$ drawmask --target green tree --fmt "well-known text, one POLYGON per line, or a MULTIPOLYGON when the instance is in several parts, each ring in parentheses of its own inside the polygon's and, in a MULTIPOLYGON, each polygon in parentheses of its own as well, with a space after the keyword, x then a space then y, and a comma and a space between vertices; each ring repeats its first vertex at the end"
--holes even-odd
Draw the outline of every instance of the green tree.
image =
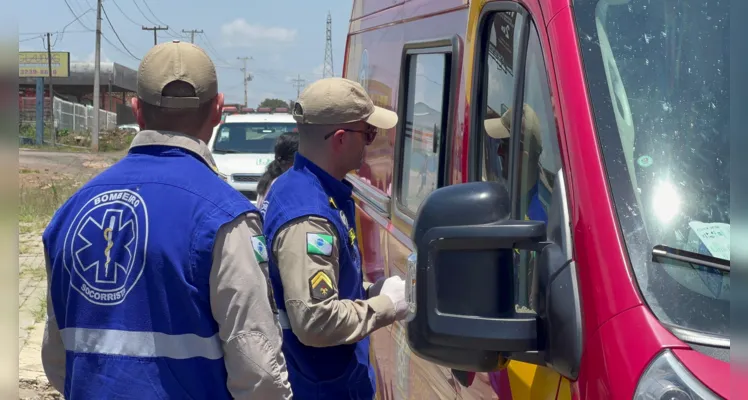
POLYGON ((258 107, 259 108, 267 107, 275 109, 276 108, 284 108, 288 107, 288 103, 286 101, 279 99, 274 99, 266 98, 266 99, 262 101, 258 107))

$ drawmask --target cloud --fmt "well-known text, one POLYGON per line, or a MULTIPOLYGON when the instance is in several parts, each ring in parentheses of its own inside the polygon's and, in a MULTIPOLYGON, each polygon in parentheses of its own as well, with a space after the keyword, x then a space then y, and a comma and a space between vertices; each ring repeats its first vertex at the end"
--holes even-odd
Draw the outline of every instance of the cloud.
POLYGON ((316 76, 319 75, 320 77, 323 75, 324 69, 324 64, 320 64, 315 68, 314 69, 312 73, 316 76))
MULTIPOLYGON (((82 62, 95 63, 95 52, 90 52, 87 56, 83 57, 75 54, 71 55, 71 62, 82 62)), ((105 54, 103 49, 100 54, 100 62, 109 63, 113 61, 105 54)))
POLYGON ((221 30, 223 37, 225 46, 230 47, 254 47, 270 43, 274 44, 291 43, 296 40, 297 31, 281 27, 268 27, 249 23, 242 17, 221 26, 221 30))

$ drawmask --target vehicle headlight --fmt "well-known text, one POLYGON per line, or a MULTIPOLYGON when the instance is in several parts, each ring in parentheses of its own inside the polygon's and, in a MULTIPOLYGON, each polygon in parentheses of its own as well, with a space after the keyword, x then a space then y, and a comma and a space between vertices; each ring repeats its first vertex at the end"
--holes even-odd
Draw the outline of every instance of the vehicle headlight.
POLYGON ((417 253, 413 252, 407 259, 407 270, 405 290, 407 305, 408 303, 408 314, 405 320, 407 322, 411 321, 415 318, 416 312, 416 283, 417 261, 417 253))
POLYGON ((719 398, 707 388, 684 367, 671 351, 667 350, 657 356, 646 369, 640 380, 634 395, 634 400, 718 400, 719 398))

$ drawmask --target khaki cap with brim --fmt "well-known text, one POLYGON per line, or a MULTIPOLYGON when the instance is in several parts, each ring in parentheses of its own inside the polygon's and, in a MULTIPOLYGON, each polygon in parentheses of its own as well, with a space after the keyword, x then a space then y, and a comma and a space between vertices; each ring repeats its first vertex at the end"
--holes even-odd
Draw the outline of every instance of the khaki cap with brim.
POLYGON ((184 109, 197 108, 201 105, 215 98, 218 92, 217 78, 214 64, 209 57, 202 49, 195 45, 174 40, 174 41, 155 45, 143 58, 138 69, 137 82, 137 97, 147 103, 162 107, 184 109), (191 84, 195 91, 196 97, 171 97, 162 95, 164 88, 173 81, 182 81, 191 84))
POLYGON ((337 125, 364 121, 377 128, 384 129, 390 129, 396 126, 398 122, 398 117, 396 113, 374 105, 372 100, 361 85, 354 81, 343 78, 326 78, 314 82, 301 93, 293 109, 293 116, 297 123, 303 125, 337 125))
MULTIPOLYGON (((510 134, 512 119, 512 108, 509 108, 501 117, 497 118, 488 119, 484 121, 484 128, 489 136, 496 139, 504 139, 509 138, 510 134)), ((524 110, 522 122, 524 131, 530 134, 540 141, 540 123, 537 115, 531 107, 524 103, 523 110, 524 110)))

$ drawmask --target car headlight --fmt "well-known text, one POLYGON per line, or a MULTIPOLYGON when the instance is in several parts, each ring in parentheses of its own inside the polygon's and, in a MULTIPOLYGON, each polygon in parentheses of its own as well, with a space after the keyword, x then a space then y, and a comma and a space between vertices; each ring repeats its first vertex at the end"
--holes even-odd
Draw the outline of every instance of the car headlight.
POLYGON ((718 400, 719 398, 707 388, 686 369, 670 350, 666 350, 657 356, 646 369, 640 380, 634 395, 634 400, 718 400))
POLYGON ((408 303, 408 314, 405 320, 407 322, 411 321, 415 318, 416 310, 416 283, 417 261, 417 255, 414 251, 407 259, 407 270, 405 290, 407 305, 408 303))

